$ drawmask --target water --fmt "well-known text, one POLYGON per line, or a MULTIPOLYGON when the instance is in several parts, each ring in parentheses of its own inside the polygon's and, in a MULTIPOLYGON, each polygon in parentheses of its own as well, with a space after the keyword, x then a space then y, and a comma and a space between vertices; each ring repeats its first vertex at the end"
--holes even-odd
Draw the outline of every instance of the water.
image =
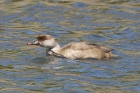
POLYGON ((85 1, 81 0, 76 1, 72 0, 39 0, 1 0, 0 3, 0 93, 140 93, 140 37, 140 13, 139 0, 124 0, 126 1, 118 0, 89 0, 85 1), (40 47, 34 46, 26 46, 27 42, 34 40, 39 34, 49 34, 54 36, 60 44, 62 46, 70 42, 79 41, 85 41, 93 43, 101 44, 113 47, 115 49, 114 52, 119 55, 119 58, 116 58, 108 60, 86 59, 71 60, 71 59, 48 56, 45 55, 45 49, 40 47))

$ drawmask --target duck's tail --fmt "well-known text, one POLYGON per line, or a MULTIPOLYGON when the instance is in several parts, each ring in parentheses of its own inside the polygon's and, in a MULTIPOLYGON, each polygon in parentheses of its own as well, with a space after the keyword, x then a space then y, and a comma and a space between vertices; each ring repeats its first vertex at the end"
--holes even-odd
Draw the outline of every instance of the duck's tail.
POLYGON ((119 56, 111 52, 107 52, 109 53, 105 53, 105 58, 116 57, 117 57, 119 56))

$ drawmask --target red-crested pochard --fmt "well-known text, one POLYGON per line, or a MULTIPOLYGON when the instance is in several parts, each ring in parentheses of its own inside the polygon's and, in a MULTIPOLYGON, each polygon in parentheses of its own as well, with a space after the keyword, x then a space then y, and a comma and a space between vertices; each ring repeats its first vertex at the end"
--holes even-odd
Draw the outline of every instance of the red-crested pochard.
POLYGON ((54 36, 48 35, 44 34, 46 35, 40 35, 38 36, 36 41, 29 43, 27 44, 30 45, 36 45, 48 48, 51 50, 47 52, 49 53, 48 54, 52 55, 61 56, 68 58, 75 59, 80 58, 84 59, 82 58, 94 58, 101 59, 105 58, 116 57, 116 55, 111 52, 112 49, 108 47, 102 46, 95 44, 88 44, 84 42, 73 42, 66 45, 61 48, 60 46, 53 37, 54 36))

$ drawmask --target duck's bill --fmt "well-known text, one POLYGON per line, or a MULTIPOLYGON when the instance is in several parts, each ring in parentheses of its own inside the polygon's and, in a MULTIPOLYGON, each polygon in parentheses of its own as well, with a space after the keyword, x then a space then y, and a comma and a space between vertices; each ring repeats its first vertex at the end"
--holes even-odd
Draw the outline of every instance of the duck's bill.
POLYGON ((27 45, 39 45, 39 42, 38 41, 35 41, 27 43, 27 45))

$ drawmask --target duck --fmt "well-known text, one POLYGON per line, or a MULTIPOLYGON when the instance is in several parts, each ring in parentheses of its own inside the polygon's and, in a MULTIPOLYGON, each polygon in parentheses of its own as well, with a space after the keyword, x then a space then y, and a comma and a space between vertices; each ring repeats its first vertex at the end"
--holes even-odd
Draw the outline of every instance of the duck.
POLYGON ((44 34, 43 35, 39 35, 35 41, 27 43, 27 45, 35 45, 47 48, 50 50, 47 53, 48 55, 59 56, 68 58, 73 59, 83 59, 90 58, 99 59, 103 59, 107 58, 107 59, 112 57, 116 57, 118 55, 115 55, 115 54, 111 52, 112 48, 101 45, 87 43, 85 42, 72 42, 62 47, 60 47, 60 46, 52 35, 44 34))

